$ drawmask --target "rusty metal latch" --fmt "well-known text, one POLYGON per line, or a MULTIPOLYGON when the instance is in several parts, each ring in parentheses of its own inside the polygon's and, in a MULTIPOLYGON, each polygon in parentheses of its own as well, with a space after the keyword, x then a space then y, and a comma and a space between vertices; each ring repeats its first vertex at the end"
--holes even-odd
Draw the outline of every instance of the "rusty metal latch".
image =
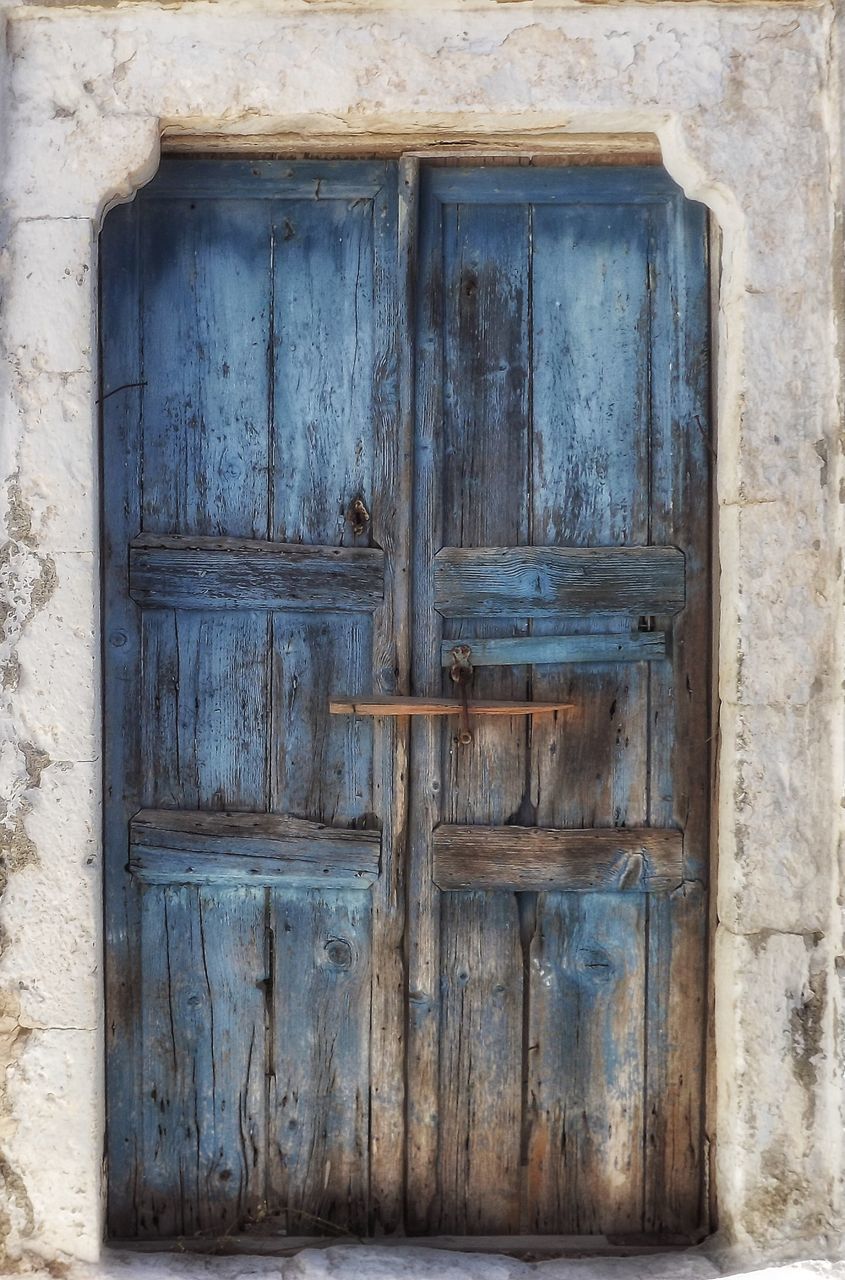
POLYGON ((347 512, 347 518, 350 522, 353 536, 358 537, 365 533, 370 523, 370 514, 362 498, 359 496, 352 501, 347 512))
POLYGON ((450 668, 450 677, 453 682, 458 685, 461 699, 461 725, 457 740, 460 745, 469 745, 472 741, 472 735, 469 725, 469 690, 473 679, 474 671, 472 664, 472 651, 470 646, 461 644, 455 646, 452 650, 452 660, 450 668))

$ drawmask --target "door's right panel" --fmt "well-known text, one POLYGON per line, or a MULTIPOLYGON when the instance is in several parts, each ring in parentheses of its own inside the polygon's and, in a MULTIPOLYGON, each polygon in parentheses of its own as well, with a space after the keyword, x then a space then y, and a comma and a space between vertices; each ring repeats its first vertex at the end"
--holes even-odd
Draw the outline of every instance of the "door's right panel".
POLYGON ((605 653, 576 662, 539 662, 475 668, 470 697, 567 700, 565 714, 472 720, 473 741, 460 746, 454 722, 415 727, 411 864, 409 1140, 409 1229, 463 1233, 694 1234, 702 1224, 707 822, 709 794, 709 438, 706 225, 702 207, 688 203, 661 170, 429 170, 422 184, 418 306, 414 693, 454 693, 440 644, 503 638, 595 637, 605 653), (531 608, 441 617, 432 559, 441 548, 677 548, 684 554, 686 605, 679 612, 638 614, 622 607, 531 608), (520 864, 524 828, 682 831, 685 863, 676 887, 654 891, 646 875, 640 891, 521 891, 511 884, 439 893, 431 834, 439 824, 513 828, 509 861, 520 864), (607 638, 639 636, 646 629, 665 635, 665 656, 654 661, 609 661, 607 638))

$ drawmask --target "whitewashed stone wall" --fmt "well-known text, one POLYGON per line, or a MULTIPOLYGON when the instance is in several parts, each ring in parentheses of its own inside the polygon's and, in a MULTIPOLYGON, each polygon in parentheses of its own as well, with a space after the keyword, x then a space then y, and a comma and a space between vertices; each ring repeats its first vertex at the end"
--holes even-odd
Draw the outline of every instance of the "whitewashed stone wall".
POLYGON ((712 209, 724 236, 718 347, 719 694, 718 915, 715 944, 716 1101, 711 1115, 723 1237, 754 1258, 839 1250, 843 1233, 843 941, 839 844, 843 823, 842 504, 845 497, 838 377, 840 97, 837 78, 841 31, 834 4, 579 4, 574 0, 383 0, 219 0, 84 7, 7 5, 2 85, 3 306, 0 321, 2 537, 0 840, 5 863, 0 962, 0 1227, 7 1259, 67 1255, 96 1264, 101 1254, 103 1124, 100 791, 101 781, 96 370, 96 235, 103 211, 155 172, 161 133, 293 140, 373 147, 379 138, 503 140, 561 133, 654 132, 673 177, 712 209))

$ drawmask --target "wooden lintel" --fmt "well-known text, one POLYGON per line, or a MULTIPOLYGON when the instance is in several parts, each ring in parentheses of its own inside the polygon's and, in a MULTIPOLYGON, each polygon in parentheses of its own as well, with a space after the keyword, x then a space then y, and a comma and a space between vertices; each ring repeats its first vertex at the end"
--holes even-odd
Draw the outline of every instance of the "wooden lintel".
MULTIPOLYGON (((352 697, 336 695, 330 697, 329 710, 333 715, 350 714, 365 716, 439 716, 461 715, 464 710, 463 704, 456 699, 389 696, 371 696, 363 695, 352 697)), ((470 716, 481 715, 487 716, 536 715, 547 714, 571 709, 574 704, 567 702, 498 701, 478 700, 469 702, 465 710, 470 716)))

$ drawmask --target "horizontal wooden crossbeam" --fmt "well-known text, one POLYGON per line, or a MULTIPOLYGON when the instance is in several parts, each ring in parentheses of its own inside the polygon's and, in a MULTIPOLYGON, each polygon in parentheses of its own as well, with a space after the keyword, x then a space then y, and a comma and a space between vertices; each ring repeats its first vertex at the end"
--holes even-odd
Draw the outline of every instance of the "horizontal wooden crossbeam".
POLYGON ((469 662, 474 667, 582 663, 610 663, 662 660, 667 654, 667 635, 662 631, 644 632, 626 634, 612 633, 565 636, 538 636, 490 639, 444 640, 441 645, 441 665, 446 668, 452 667, 454 649, 457 644, 469 646, 470 650, 469 662))
POLYGON ((683 836, 680 831, 648 828, 624 829, 563 829, 446 825, 436 827, 433 834, 434 879, 442 890, 491 890, 585 892, 601 891, 656 892, 675 889, 683 880, 683 836))
POLYGON ((445 617, 546 617, 568 613, 619 612, 645 615, 675 613, 684 606, 685 596, 683 552, 673 547, 570 548, 554 547, 508 547, 464 548, 446 547, 434 559, 435 608, 445 617))
POLYGON ((379 549, 272 543, 260 540, 185 536, 142 535, 130 545, 130 596, 142 606, 188 609, 283 609, 358 612, 375 610, 383 599, 384 555, 379 549))
MULTIPOLYGON (((443 698, 362 695, 353 697, 332 695, 329 702, 330 714, 353 714, 361 716, 442 716, 461 715, 466 710, 459 700, 443 698)), ((572 702, 496 701, 479 699, 468 701, 466 711, 469 716, 480 715, 489 716, 538 715, 571 709, 572 702)))
POLYGON ((174 884, 282 885, 337 888, 368 887, 378 877, 381 839, 379 831, 350 831, 276 814, 145 809, 131 820, 129 871, 145 883, 174 884))

